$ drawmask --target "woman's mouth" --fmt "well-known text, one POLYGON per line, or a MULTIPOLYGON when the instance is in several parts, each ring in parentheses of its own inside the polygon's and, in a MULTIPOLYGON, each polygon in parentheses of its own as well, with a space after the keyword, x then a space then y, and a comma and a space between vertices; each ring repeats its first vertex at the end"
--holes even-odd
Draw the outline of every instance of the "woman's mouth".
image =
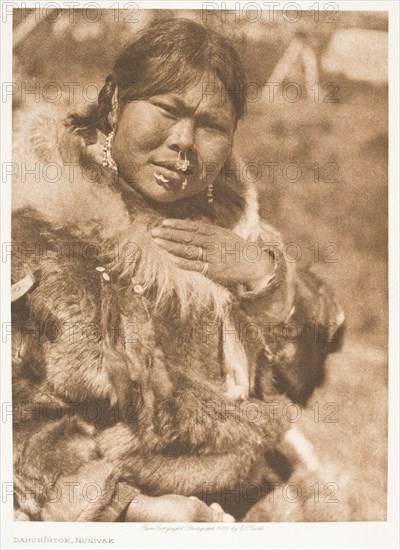
POLYGON ((178 191, 182 190, 182 191, 186 188, 187 184, 187 180, 186 178, 181 182, 183 183, 172 182, 161 174, 154 172, 154 176, 157 184, 167 190, 178 191))
POLYGON ((171 190, 176 192, 185 190, 187 183, 187 174, 178 172, 173 169, 158 164, 154 164, 155 169, 153 173, 157 184, 167 190, 171 190))

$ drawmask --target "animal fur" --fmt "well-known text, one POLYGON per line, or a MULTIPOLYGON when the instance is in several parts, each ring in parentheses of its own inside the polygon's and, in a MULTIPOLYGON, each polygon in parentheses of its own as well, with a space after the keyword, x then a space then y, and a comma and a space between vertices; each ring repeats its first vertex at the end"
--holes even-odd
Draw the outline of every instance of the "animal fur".
MULTIPOLYGON (((13 186, 13 281, 18 281, 27 271, 38 274, 38 285, 14 304, 13 373, 13 402, 27 413, 14 419, 14 468, 17 508, 32 519, 59 519, 57 503, 52 506, 48 496, 61 480, 64 484, 104 470, 103 483, 127 483, 155 495, 168 493, 201 494, 206 483, 217 489, 228 490, 238 483, 258 482, 275 475, 264 461, 264 454, 280 444, 286 429, 279 421, 271 422, 267 401, 288 397, 303 403, 323 376, 322 362, 328 350, 317 348, 309 339, 290 350, 282 337, 269 345, 263 335, 258 342, 220 338, 223 327, 238 327, 253 320, 253 304, 239 304, 232 293, 200 274, 180 271, 152 241, 149 230, 167 216, 209 220, 206 203, 198 198, 156 210, 135 194, 128 203, 115 188, 114 176, 96 163, 97 182, 88 182, 84 171, 94 166, 87 142, 65 123, 55 123, 60 114, 45 112, 16 123, 14 161, 20 167, 13 186), (24 162, 26 167, 34 165, 41 175, 52 166, 61 172, 56 182, 23 179, 24 162), (249 421, 242 408, 253 404, 260 413, 258 421, 249 421), (99 418, 89 421, 84 412, 89 403, 101 412, 99 418), (56 421, 47 419, 52 410, 60 416, 56 421), (235 357, 242 357, 239 366, 233 364, 235 357), (45 490, 33 491, 35 483, 45 490)), ((337 310, 321 282, 301 280, 288 267, 281 290, 261 302, 261 320, 288 319, 294 310, 301 323, 307 315, 324 324, 337 310)), ((215 209, 217 222, 250 240, 276 240, 277 234, 259 220, 255 191, 234 182, 220 182, 216 187, 215 209)), ((106 490, 102 499, 87 512, 75 505, 63 514, 62 520, 105 520, 107 509, 115 511, 115 492, 106 490)))

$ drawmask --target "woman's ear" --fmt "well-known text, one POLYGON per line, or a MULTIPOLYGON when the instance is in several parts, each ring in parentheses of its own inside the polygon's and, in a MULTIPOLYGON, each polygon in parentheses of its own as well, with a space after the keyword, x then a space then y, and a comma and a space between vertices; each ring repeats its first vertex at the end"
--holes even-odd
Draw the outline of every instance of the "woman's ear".
POLYGON ((118 86, 116 86, 113 95, 111 99, 111 110, 108 115, 108 122, 113 129, 116 125, 118 117, 118 86))

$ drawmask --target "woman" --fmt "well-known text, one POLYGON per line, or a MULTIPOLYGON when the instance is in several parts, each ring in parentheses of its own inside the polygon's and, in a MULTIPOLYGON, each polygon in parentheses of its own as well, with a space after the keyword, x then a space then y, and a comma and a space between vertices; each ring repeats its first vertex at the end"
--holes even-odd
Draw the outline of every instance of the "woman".
POLYGON ((286 462, 279 449, 287 428, 267 405, 271 400, 304 404, 323 377, 323 360, 333 348, 333 331, 323 340, 306 327, 336 327, 340 315, 329 290, 311 274, 301 275, 282 257, 278 233, 259 219, 256 191, 240 178, 232 150, 234 133, 245 107, 242 93, 232 97, 227 90, 243 90, 244 74, 238 55, 226 39, 191 21, 175 19, 149 29, 122 51, 105 83, 95 107, 73 113, 58 123, 59 113, 37 113, 28 124, 25 113, 16 131, 15 161, 39 164, 40 181, 17 176, 14 187, 13 244, 13 356, 14 414, 15 500, 20 518, 55 521, 233 521, 218 504, 207 505, 211 498, 228 505, 226 496, 239 482, 243 489, 256 485, 268 491, 268 482, 284 479, 286 462), (287 323, 301 331, 288 336, 287 323))

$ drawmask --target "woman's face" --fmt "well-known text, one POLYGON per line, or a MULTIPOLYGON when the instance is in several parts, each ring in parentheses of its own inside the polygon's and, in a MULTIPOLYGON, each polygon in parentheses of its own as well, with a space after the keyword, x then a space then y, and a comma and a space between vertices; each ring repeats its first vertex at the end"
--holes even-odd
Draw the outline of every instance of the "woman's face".
POLYGON ((215 86, 215 79, 205 75, 197 85, 181 93, 170 93, 154 96, 147 100, 134 101, 125 105, 117 120, 112 148, 112 156, 118 166, 119 172, 127 184, 152 199, 161 202, 170 202, 199 193, 215 180, 231 150, 235 124, 235 115, 232 103, 225 94, 222 84, 215 86), (189 164, 186 171, 178 170, 175 165, 180 150, 182 160, 185 152, 189 164), (217 90, 212 95, 209 90, 217 90))

